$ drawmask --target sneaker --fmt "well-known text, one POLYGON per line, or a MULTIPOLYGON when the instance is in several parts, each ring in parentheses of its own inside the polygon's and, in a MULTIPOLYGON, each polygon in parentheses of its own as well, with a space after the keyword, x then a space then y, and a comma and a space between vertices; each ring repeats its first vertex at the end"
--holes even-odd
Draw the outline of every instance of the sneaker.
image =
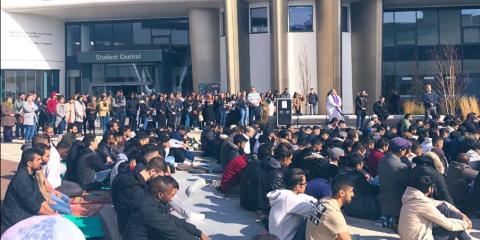
POLYGON ((187 160, 186 159, 183 163, 183 164, 192 166, 193 164, 193 163, 187 160))
POLYGON ((197 221, 195 222, 203 221, 205 218, 205 214, 195 213, 193 212, 189 215, 191 216, 187 219, 190 221, 197 221))

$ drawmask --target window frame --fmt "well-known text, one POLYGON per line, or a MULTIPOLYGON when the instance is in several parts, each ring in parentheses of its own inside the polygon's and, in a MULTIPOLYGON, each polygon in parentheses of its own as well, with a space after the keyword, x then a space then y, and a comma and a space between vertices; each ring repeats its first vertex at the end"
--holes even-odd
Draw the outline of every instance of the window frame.
POLYGON ((249 23, 250 29, 249 33, 252 34, 258 34, 269 33, 269 28, 270 24, 269 17, 269 7, 267 6, 260 6, 256 7, 251 7, 249 10, 249 23), (266 11, 266 23, 267 23, 265 31, 253 31, 252 16, 252 11, 254 10, 258 10, 261 9, 265 9, 266 11))
POLYGON ((288 26, 288 33, 302 33, 315 32, 315 16, 314 5, 310 4, 302 4, 298 5, 289 5, 288 8, 288 17, 287 22, 288 26), (313 29, 304 31, 296 30, 292 30, 291 26, 290 10, 292 8, 307 8, 307 7, 311 9, 312 17, 311 15, 312 25, 311 24, 312 28, 313 29))

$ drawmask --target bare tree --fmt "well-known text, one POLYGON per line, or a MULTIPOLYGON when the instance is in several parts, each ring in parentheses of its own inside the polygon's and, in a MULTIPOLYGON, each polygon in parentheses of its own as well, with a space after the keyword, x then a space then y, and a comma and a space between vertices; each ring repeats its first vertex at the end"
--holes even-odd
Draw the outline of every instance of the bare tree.
POLYGON ((440 99, 446 113, 447 114, 455 115, 459 101, 465 92, 465 84, 459 76, 459 49, 453 45, 442 45, 433 49, 431 52, 432 61, 434 62, 433 67, 435 78, 431 83, 435 92, 436 92, 440 99))
MULTIPOLYGON (((309 64, 308 57, 305 44, 303 44, 301 50, 298 55, 298 75, 300 79, 301 89, 302 94, 305 99, 307 97, 310 86, 311 80, 311 74, 309 68, 309 64)), ((307 106, 307 101, 304 101, 305 106, 307 106)))

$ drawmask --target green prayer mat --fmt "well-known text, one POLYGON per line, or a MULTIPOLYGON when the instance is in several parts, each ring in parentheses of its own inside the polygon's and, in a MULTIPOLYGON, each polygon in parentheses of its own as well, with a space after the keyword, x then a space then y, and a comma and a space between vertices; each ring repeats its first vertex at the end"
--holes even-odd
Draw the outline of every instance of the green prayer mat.
POLYGON ((69 215, 64 215, 64 219, 65 218, 73 222, 84 234, 86 238, 95 238, 104 237, 103 227, 101 219, 99 215, 96 215, 88 217, 80 217, 69 215))

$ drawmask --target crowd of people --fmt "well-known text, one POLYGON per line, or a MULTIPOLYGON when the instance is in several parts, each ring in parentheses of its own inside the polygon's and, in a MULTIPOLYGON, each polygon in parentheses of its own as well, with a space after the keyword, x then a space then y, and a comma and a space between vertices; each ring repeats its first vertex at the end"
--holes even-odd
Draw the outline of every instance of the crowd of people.
MULTIPOLYGON (((2 206, 2 233, 19 222, 35 215, 71 214, 69 199, 93 190, 110 189, 117 217, 118 229, 124 239, 208 239, 207 235, 191 223, 202 220, 205 216, 191 211, 175 196, 179 186, 174 172, 188 169, 196 159, 191 151, 196 140, 190 139, 187 134, 193 128, 201 129, 200 146, 204 156, 215 159, 223 169, 222 180, 212 182, 215 191, 226 195, 239 196, 241 209, 256 212, 268 233, 260 234, 252 239, 360 239, 361 236, 350 234, 344 215, 375 221, 378 226, 394 229, 402 239, 471 239, 466 230, 472 228, 471 216, 480 215, 480 126, 478 117, 472 112, 464 119, 454 116, 439 117, 436 110, 436 97, 427 85, 424 100, 426 115, 424 120, 414 120, 408 112, 397 124, 387 124, 388 109, 383 96, 374 105, 375 115, 365 121, 368 103, 366 91, 362 91, 355 101, 357 120, 356 127, 349 127, 343 118, 341 97, 333 90, 329 92, 326 103, 329 119, 326 125, 273 128, 268 123, 268 117, 275 114, 275 98, 290 98, 287 88, 283 93, 258 93, 253 86, 249 91, 236 94, 220 93, 182 95, 178 93, 174 94, 130 95, 126 98, 120 90, 113 96, 103 94, 98 100, 93 96, 75 95, 67 103, 63 96, 54 93, 43 103, 36 94, 20 95, 16 101, 10 98, 2 106, 2 126, 6 117, 10 117, 15 127, 16 136, 25 140, 22 156, 16 173, 9 184, 2 206), (101 141, 97 141, 95 122, 100 117, 101 141), (13 110, 4 110, 4 105, 13 105, 13 110), (56 145, 53 138, 60 139, 56 145)), ((318 98, 313 91, 307 98, 311 113, 316 114, 318 98)), ((300 99, 306 100, 299 94, 293 95, 292 104, 295 113, 300 99)), ((4 141, 11 141, 13 129, 6 127, 4 141)))

